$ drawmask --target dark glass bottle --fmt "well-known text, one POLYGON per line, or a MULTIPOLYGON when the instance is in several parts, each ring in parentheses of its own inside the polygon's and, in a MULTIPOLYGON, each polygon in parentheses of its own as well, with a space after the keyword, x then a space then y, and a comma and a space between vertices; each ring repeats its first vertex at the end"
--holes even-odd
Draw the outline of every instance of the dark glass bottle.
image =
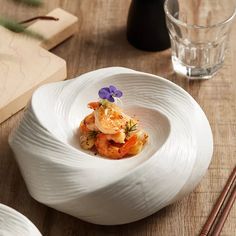
POLYGON ((164 0, 132 0, 129 11, 127 23, 127 38, 130 43, 137 48, 148 51, 161 51, 166 49, 170 47, 170 41, 165 21, 164 4, 164 0))

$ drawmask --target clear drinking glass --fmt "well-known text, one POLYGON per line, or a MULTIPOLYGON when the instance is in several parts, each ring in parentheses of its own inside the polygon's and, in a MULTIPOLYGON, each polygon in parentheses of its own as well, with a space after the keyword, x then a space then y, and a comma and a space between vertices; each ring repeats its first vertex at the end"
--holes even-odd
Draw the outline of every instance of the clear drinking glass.
POLYGON ((218 70, 222 66, 230 30, 236 11, 236 0, 225 0, 227 1, 219 0, 166 0, 164 6, 166 17, 167 28, 168 28, 171 41, 173 67, 176 72, 184 75, 192 79, 211 78, 218 70))

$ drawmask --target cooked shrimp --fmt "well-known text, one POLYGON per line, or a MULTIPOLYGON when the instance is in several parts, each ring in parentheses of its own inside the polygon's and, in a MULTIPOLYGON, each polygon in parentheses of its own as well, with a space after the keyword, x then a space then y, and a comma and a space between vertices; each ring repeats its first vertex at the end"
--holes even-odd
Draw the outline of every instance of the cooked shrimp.
POLYGON ((129 118, 125 115, 119 107, 114 104, 110 103, 109 103, 104 106, 102 105, 98 108, 94 110, 95 122, 95 124, 100 131, 105 134, 114 134, 121 131, 121 130, 125 128, 126 123, 129 118))
POLYGON ((79 128, 80 134, 80 144, 83 149, 90 149, 94 146, 96 137, 96 135, 92 135, 91 133, 99 131, 95 125, 95 121, 94 114, 92 113, 90 114, 84 118, 84 119, 81 123, 79 128))
POLYGON ((89 149, 96 148, 97 152, 101 155, 113 159, 120 159, 126 156, 138 154, 142 149, 148 138, 148 136, 143 130, 139 129, 138 120, 127 115, 115 104, 105 100, 100 101, 102 102, 92 102, 88 104, 89 108, 93 109, 93 112, 84 118, 80 125, 79 129, 80 139, 80 143, 81 147, 85 149, 89 149))
POLYGON ((110 140, 111 140, 117 143, 125 143, 126 134, 123 132, 119 132, 115 134, 107 134, 107 139, 110 140))
POLYGON ((132 146, 136 143, 137 139, 136 135, 134 135, 127 140, 124 144, 116 145, 111 143, 109 135, 104 134, 100 133, 99 135, 98 133, 95 143, 96 148, 99 153, 100 154, 107 157, 114 159, 120 159, 127 155, 132 146))
POLYGON ((95 118, 93 113, 90 114, 84 118, 85 119, 81 122, 80 126, 80 130, 82 133, 86 133, 90 131, 98 131, 98 129, 95 124, 95 118))
POLYGON ((93 137, 88 134, 89 135, 84 135, 80 136, 80 144, 82 148, 87 150, 92 148, 94 146, 95 142, 95 137, 93 137))
POLYGON ((136 132, 135 133, 136 137, 137 135, 137 140, 135 144, 131 147, 128 153, 130 155, 135 155, 141 152, 145 143, 147 142, 148 136, 144 131, 140 130, 136 132))

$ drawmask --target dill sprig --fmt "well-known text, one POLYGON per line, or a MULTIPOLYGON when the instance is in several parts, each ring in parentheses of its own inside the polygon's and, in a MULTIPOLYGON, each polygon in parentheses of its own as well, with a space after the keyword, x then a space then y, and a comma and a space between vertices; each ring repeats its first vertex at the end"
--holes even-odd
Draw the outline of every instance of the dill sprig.
POLYGON ((128 135, 132 132, 136 131, 137 129, 137 123, 134 123, 130 118, 129 122, 126 123, 125 132, 126 135, 128 135))
POLYGON ((97 131, 89 131, 88 133, 88 137, 89 139, 93 139, 97 137, 96 136, 101 132, 97 131))

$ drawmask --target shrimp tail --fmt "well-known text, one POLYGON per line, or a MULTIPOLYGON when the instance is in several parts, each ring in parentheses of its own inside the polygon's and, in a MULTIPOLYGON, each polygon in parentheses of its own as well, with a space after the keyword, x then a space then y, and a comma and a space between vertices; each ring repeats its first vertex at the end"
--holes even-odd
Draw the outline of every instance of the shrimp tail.
POLYGON ((99 108, 101 104, 98 102, 91 102, 89 103, 88 104, 88 108, 95 110, 99 108))
POLYGON ((121 155, 121 157, 124 157, 127 153, 128 155, 129 150, 134 146, 137 141, 137 137, 138 136, 135 135, 131 136, 119 150, 119 151, 121 155))

